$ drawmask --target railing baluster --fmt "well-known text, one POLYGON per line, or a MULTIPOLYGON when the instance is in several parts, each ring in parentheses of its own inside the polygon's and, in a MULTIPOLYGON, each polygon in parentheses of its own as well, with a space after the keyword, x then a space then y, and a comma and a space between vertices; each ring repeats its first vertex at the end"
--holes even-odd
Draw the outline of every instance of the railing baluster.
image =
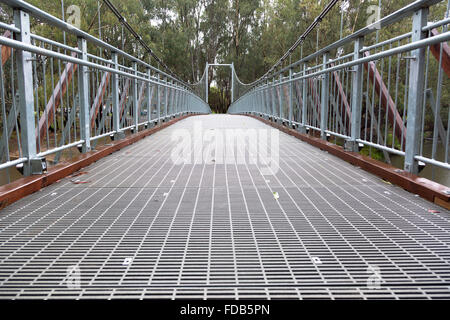
MULTIPOLYGON (((151 102, 152 98, 152 87, 151 83, 147 83, 146 91, 147 99, 147 120, 148 124, 150 124, 151 118, 152 106, 151 102)), ((147 77, 150 81, 151 77, 151 69, 147 67, 146 69, 147 77)))
MULTIPOLYGON (((305 78, 303 79, 302 80, 302 118, 301 123, 302 125, 299 131, 302 133, 306 133, 307 117, 307 79, 305 78)), ((303 76, 306 76, 307 69, 307 65, 305 62, 303 65, 303 76)))
POLYGON ((157 123, 160 124, 161 122, 161 94, 160 90, 161 88, 159 82, 160 84, 160 75, 158 72, 157 78, 158 82, 157 87, 157 116, 158 118, 157 123))
MULTIPOLYGON (((321 116, 320 114, 321 123, 320 121, 321 137, 322 139, 326 139, 326 135, 325 130, 327 130, 328 105, 329 101, 329 93, 328 89, 329 85, 328 81, 329 75, 328 73, 324 73, 322 76, 321 105, 321 116)), ((327 69, 328 57, 328 53, 324 53, 323 56, 323 69, 325 70, 327 69)))
MULTIPOLYGON (((33 79, 32 56, 31 52, 22 50, 17 50, 16 57, 17 68, 19 101, 22 155, 29 160, 24 165, 23 175, 27 176, 31 174, 31 160, 36 157, 37 151, 36 147, 34 107, 33 84, 33 79)), ((31 45, 30 28, 30 18, 28 13, 20 10, 14 10, 14 17, 15 25, 20 31, 15 34, 15 39, 25 44, 31 45)))
MULTIPOLYGON (((119 78, 118 74, 114 73, 112 73, 111 78, 112 91, 112 95, 113 123, 113 129, 115 132, 115 136, 114 134, 115 139, 120 137, 120 133, 119 135, 120 130, 119 107, 119 78)), ((115 51, 111 53, 112 57, 112 60, 114 69, 117 70, 119 69, 118 62, 118 55, 115 51)))
MULTIPOLYGON (((357 139, 360 139, 361 125, 362 92, 363 88, 362 84, 363 70, 363 65, 361 64, 353 67, 352 88, 351 113, 351 135, 350 139, 346 143, 346 149, 349 151, 358 152, 359 151, 357 139)), ((363 56, 360 52, 362 48, 364 39, 361 37, 356 40, 354 44, 354 51, 353 60, 357 60, 363 56)))
MULTIPOLYGON (((413 173, 418 173, 418 163, 415 159, 415 156, 419 155, 420 149, 420 133, 424 91, 424 78, 425 56, 425 48, 422 47, 411 52, 411 56, 413 57, 410 62, 408 100, 406 141, 405 152, 405 159, 404 170, 413 173)), ((428 8, 424 8, 415 12, 413 16, 412 42, 418 41, 424 39, 426 36, 426 32, 421 31, 427 24, 428 8)))
POLYGON ((288 117, 289 123, 289 127, 292 127, 292 123, 293 105, 293 84, 292 77, 293 71, 292 66, 289 70, 289 81, 290 79, 289 86, 289 104, 288 102, 289 113, 288 117))
POLYGON ((164 86, 164 90, 165 94, 164 99, 164 120, 165 122, 167 118, 168 106, 168 89, 167 84, 168 86, 168 80, 166 76, 164 80, 166 86, 164 86))
MULTIPOLYGON (((90 119, 89 86, 89 71, 87 67, 79 64, 78 85, 79 96, 80 114, 80 129, 81 139, 85 141, 82 146, 82 152, 86 152, 90 151, 91 147, 90 140, 90 126, 91 122, 90 119)), ((82 38, 78 38, 78 48, 81 52, 78 57, 86 62, 88 60, 87 53, 87 41, 82 38)))
MULTIPOLYGON (((138 100, 138 81, 135 77, 133 80, 132 92, 133 98, 133 111, 134 133, 138 133, 138 122, 139 124, 138 105, 139 101, 138 100)), ((137 64, 135 61, 133 64, 134 73, 137 77, 138 75, 138 69, 137 64)))

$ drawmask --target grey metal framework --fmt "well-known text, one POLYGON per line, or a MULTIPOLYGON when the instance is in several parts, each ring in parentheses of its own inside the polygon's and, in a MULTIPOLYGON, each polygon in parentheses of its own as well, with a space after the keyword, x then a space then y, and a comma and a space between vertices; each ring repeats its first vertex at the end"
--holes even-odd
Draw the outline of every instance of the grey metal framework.
POLYGON ((448 65, 450 58, 448 43, 450 39, 449 25, 449 3, 441 21, 427 21, 428 11, 438 4, 443 5, 440 0, 419 0, 344 38, 310 55, 277 70, 250 84, 240 84, 240 93, 229 109, 229 113, 249 113, 298 128, 301 132, 318 131, 323 139, 345 141, 345 147, 350 151, 358 151, 362 144, 383 151, 385 158, 389 160, 389 153, 402 156, 404 160, 404 170, 417 174, 419 161, 449 170, 450 138, 449 132, 450 112, 447 119, 441 119, 441 110, 448 107, 450 69, 448 65), (395 35, 384 41, 378 39, 378 29, 384 30, 395 23, 412 24, 412 31, 405 34, 395 35), (433 117, 432 137, 425 136, 424 123, 426 117, 433 117), (432 141, 431 153, 425 154, 423 144, 432 141), (437 158, 437 150, 443 150, 441 158, 437 158))
POLYGON ((242 128, 270 130, 268 126, 253 118, 233 115, 206 115, 187 118, 86 168, 87 174, 75 178, 69 177, 2 210, 0 217, 0 297, 6 299, 172 298, 349 299, 411 299, 450 298, 450 213, 398 187, 384 183, 381 179, 286 134, 280 133, 280 163, 278 173, 263 176, 258 165, 215 162, 211 159, 201 162, 175 164, 171 158, 171 152, 178 142, 169 138, 177 130, 187 130, 191 135, 200 121, 205 131, 242 128), (67 288, 67 268, 73 265, 80 267, 80 288, 67 288), (368 284, 374 268, 380 271, 380 288, 371 288, 368 284), (90 183, 75 184, 76 179, 90 183), (272 192, 278 192, 279 198, 275 199, 272 192))
POLYGON ((101 140, 110 135, 113 139, 121 139, 125 132, 136 132, 162 121, 188 113, 211 113, 210 109, 203 99, 195 94, 195 85, 188 84, 133 56, 39 9, 24 1, 17 0, 1 0, 10 6, 14 13, 14 23, 10 25, 1 22, 0 29, 7 30, 0 38, 1 53, 5 52, 9 55, 1 58, 0 74, 1 116, 2 138, 0 142, 1 161, 0 170, 23 164, 23 175, 31 175, 34 162, 51 157, 52 163, 57 163, 64 151, 77 147, 83 152, 89 151, 101 140), (29 23, 33 19, 38 19, 64 33, 64 44, 31 32, 29 23), (66 43, 74 39, 78 43, 78 47, 71 47, 66 43))

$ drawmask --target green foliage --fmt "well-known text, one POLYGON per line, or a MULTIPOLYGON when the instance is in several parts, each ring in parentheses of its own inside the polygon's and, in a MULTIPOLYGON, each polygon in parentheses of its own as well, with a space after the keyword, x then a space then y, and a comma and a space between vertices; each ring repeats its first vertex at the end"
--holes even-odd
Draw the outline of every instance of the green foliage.
MULTIPOLYGON (((184 80, 194 83, 200 80, 206 63, 234 63, 239 79, 245 83, 252 82, 262 75, 282 56, 313 21, 328 1, 306 0, 129 0, 125 1, 111 0, 133 28, 141 35, 143 39, 170 68, 184 80)), ((149 60, 149 55, 142 49, 136 48, 134 38, 125 31, 122 38, 122 27, 117 18, 101 0, 64 0, 65 9, 74 4, 81 8, 81 29, 101 38, 105 41, 130 53, 149 60), (98 22, 98 10, 100 14, 101 27, 98 22)), ((292 55, 291 60, 295 61, 314 52, 317 47, 321 48, 339 39, 341 18, 340 1, 304 42, 302 50, 298 48, 292 55)), ((369 6, 378 4, 378 0, 350 0, 348 9, 343 13, 343 36, 348 35, 367 25, 370 14, 369 6)), ((211 69, 208 76, 210 84, 215 79, 221 93, 211 89, 211 97, 220 97, 213 106, 219 113, 226 109, 230 101, 231 82, 229 68, 216 68, 214 73, 211 69)), ((411 31, 411 19, 409 18, 379 32, 379 40, 384 40, 411 31)), ((33 32, 57 41, 63 42, 63 33, 33 18, 32 25, 33 32)), ((32 4, 58 17, 62 17, 61 0, 26 0, 32 4)), ((385 16, 410 3, 412 0, 382 0, 381 16, 385 16)), ((444 77, 441 114, 443 119, 447 119, 450 94, 448 83, 448 77, 444 77)), ((432 7, 429 20, 434 21, 444 18, 446 0, 432 7)), ((401 114, 405 104, 404 90, 406 84, 400 81, 398 88, 397 106, 401 114)), ((391 76, 392 89, 395 77, 405 79, 408 61, 402 60, 399 75, 392 69, 391 76)), ((8 23, 12 21, 10 9, 1 3, 0 19, 8 23)), ((374 32, 365 38, 365 46, 375 43, 376 32, 374 32)), ((67 43, 72 46, 76 46, 77 37, 67 35, 67 43)), ((429 74, 437 74, 437 62, 431 61, 429 74)), ((428 79, 428 87, 436 91, 436 77, 428 79)), ((384 71, 383 78, 388 83, 389 73, 384 71)), ((354 49, 351 46, 344 48, 346 54, 354 49)), ((392 57, 392 65, 396 65, 397 57, 392 57)), ((330 52, 333 57, 337 52, 330 52)))
POLYGON ((360 154, 367 156, 372 156, 370 157, 376 160, 382 161, 384 160, 384 156, 382 151, 374 148, 371 148, 367 146, 365 146, 365 147, 361 149, 360 154))

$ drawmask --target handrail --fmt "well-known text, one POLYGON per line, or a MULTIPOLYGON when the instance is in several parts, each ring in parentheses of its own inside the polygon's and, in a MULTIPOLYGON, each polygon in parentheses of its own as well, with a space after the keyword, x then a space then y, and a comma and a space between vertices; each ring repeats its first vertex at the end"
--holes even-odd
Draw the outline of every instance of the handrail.
POLYGON ((165 72, 160 70, 153 66, 105 42, 86 32, 79 29, 68 23, 63 21, 40 9, 22 0, 1 0, 13 8, 22 10, 41 19, 47 23, 72 34, 85 39, 89 42, 93 44, 117 53, 122 56, 132 61, 140 64, 157 72, 165 77, 170 78, 186 86, 189 86, 189 84, 165 72))
POLYGON ((440 21, 427 23, 429 7, 443 0, 418 0, 375 22, 277 71, 250 84, 245 91, 229 108, 229 113, 253 114, 297 129, 306 134, 306 128, 320 132, 321 139, 329 139, 330 135, 344 140, 346 150, 356 152, 364 145, 384 152, 385 159, 387 152, 404 157, 404 170, 413 173, 419 173, 419 160, 439 168, 450 169, 450 136, 441 119, 440 110, 448 105, 448 94, 442 78, 449 75, 449 51, 447 43, 450 39, 448 11, 440 21), (394 36, 387 40, 364 46, 365 37, 376 30, 375 25, 385 28, 412 15, 412 31, 394 36), (331 60, 330 53, 334 49, 353 46, 353 51, 331 60), (425 155, 424 142, 430 135, 432 125, 432 152, 425 155), (269 97, 280 90, 284 91, 285 101, 269 97), (443 156, 436 154, 442 144, 443 156), (294 67, 304 67, 298 72, 293 72, 294 67), (310 62, 320 58, 313 67, 310 62), (334 82, 338 76, 340 80, 337 86, 334 82), (436 27, 442 27, 442 31, 437 32, 436 27), (434 93, 430 86, 437 86, 434 93), (344 107, 352 112, 343 112, 344 107), (439 64, 429 62, 435 59, 439 64), (345 106, 344 100, 351 104, 345 106), (346 79, 344 85, 341 76, 346 79))

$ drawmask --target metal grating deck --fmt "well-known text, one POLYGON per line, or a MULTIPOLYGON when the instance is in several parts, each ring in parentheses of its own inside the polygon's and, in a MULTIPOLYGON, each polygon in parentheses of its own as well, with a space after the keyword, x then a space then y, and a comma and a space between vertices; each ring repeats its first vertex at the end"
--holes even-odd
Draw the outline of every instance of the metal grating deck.
POLYGON ((204 130, 232 128, 270 128, 264 124, 249 117, 225 115, 207 115, 187 118, 83 169, 89 173, 75 178, 66 178, 0 211, 0 299, 36 298, 41 299, 68 298, 124 298, 341 299, 407 299, 450 298, 450 213, 397 187, 385 183, 364 171, 288 135, 280 133, 280 170, 273 176, 262 176, 258 165, 216 163, 210 159, 204 163, 187 165, 173 165, 170 155, 175 143, 171 141, 171 133, 178 128, 192 131, 195 121, 201 121, 204 130), (81 271, 81 288, 67 288, 66 267, 77 265, 81 271), (367 287, 368 265, 379 267, 382 282, 378 290, 367 287), (90 181, 84 184, 74 184, 70 179, 90 181), (279 200, 274 199, 273 192, 278 192, 279 200), (428 209, 436 209, 440 213, 430 213, 428 209))

